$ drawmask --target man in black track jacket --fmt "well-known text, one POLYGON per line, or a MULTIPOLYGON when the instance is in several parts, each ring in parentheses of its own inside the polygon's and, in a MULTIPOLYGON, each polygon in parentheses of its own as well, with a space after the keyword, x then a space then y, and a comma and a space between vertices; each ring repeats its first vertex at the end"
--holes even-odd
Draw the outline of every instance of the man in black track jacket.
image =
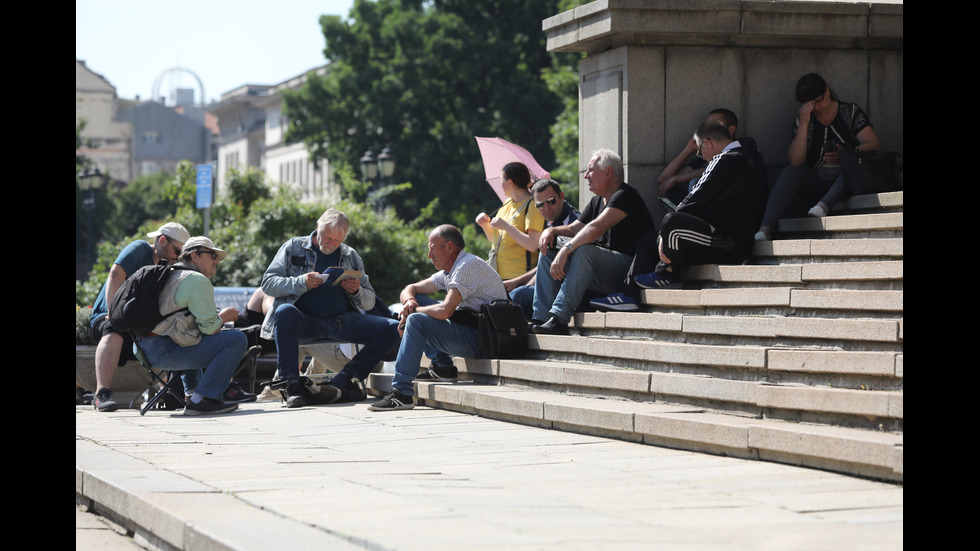
POLYGON ((710 160, 701 178, 675 211, 664 216, 658 231, 648 233, 641 239, 622 292, 590 302, 599 309, 626 311, 638 309, 639 288, 680 288, 679 267, 698 264, 740 264, 747 259, 753 246, 754 232, 761 220, 765 203, 764 166, 759 166, 754 145, 746 147, 732 138, 730 130, 721 122, 710 120, 700 126, 694 135, 699 157, 710 160))

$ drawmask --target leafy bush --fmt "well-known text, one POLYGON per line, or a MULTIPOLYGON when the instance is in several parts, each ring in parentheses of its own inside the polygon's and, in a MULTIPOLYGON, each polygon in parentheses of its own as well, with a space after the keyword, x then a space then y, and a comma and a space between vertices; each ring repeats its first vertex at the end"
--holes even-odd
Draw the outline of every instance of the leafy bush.
POLYGON ((92 307, 81 307, 76 304, 76 345, 95 345, 91 330, 90 321, 92 311, 92 307))

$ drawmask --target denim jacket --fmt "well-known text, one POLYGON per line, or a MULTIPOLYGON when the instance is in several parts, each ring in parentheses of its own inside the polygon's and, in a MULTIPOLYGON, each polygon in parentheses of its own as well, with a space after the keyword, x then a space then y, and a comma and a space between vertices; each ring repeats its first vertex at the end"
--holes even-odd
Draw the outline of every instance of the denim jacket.
MULTIPOLYGON (((268 295, 274 297, 273 305, 267 313, 260 334, 261 338, 270 340, 274 339, 274 330, 275 312, 281 304, 293 304, 308 290, 305 277, 307 273, 315 271, 316 247, 313 242, 315 232, 305 237, 294 237, 282 245, 263 276, 261 288, 268 295)), ((360 291, 352 295, 347 295, 352 308, 363 311, 375 307, 375 292, 364 269, 363 263, 356 250, 344 244, 340 244, 340 268, 355 270, 362 272, 360 291)))

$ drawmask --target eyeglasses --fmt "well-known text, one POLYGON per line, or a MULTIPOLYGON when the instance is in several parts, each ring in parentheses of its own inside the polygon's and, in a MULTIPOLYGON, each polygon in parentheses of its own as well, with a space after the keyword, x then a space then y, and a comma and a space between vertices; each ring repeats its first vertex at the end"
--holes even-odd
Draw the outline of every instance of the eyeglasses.
POLYGON ((176 255, 178 256, 182 253, 181 248, 179 248, 169 239, 168 238, 167 242, 173 249, 176 255))
POLYGON ((541 209, 546 205, 544 204, 551 205, 551 206, 555 205, 557 201, 557 197, 553 197, 549 199, 548 199, 543 202, 535 202, 535 206, 537 209, 541 209))
POLYGON ((703 159, 704 158, 702 154, 702 149, 705 142, 710 140, 710 138, 705 138, 702 142, 700 146, 699 146, 696 154, 697 158, 703 159))
POLYGON ((211 255, 212 259, 216 261, 218 259, 218 255, 219 254, 214 251, 207 250, 205 251, 200 251, 199 254, 207 254, 211 255))

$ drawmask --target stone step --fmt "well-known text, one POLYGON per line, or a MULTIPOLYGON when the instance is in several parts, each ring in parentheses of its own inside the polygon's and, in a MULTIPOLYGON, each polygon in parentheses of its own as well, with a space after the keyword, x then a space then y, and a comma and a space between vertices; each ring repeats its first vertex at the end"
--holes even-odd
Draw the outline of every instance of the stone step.
MULTIPOLYGON (((694 338, 699 335, 710 335, 739 337, 738 345, 750 344, 749 337, 765 346, 785 345, 786 338, 831 339, 842 341, 836 348, 844 348, 870 342, 901 344, 903 339, 901 318, 834 318, 770 316, 745 316, 669 313, 620 313, 578 313, 573 329, 578 329, 580 334, 592 337, 634 337, 641 341, 664 340, 674 343, 705 340, 694 338)), ((553 335, 530 335, 532 349, 535 343, 548 343, 553 335)), ((830 296, 841 296, 838 292, 830 296)), ((564 342, 558 346, 568 346, 564 342)))
POLYGON ((667 358, 690 358, 699 362, 703 356, 732 358, 739 354, 730 348, 748 347, 753 344, 764 351, 767 347, 785 346, 789 339, 830 340, 835 348, 853 350, 900 348, 903 343, 903 320, 888 318, 831 318, 772 316, 767 317, 695 315, 652 320, 658 323, 670 324, 680 321, 680 329, 672 328, 653 329, 645 323, 650 318, 641 313, 618 314, 614 313, 585 313, 577 314, 569 336, 549 335, 529 335, 529 348, 556 352, 629 358, 638 360, 663 361, 667 358), (731 346, 718 346, 726 341, 705 341, 696 335, 734 336, 740 338, 731 342, 731 346), (599 316, 609 316, 613 321, 606 323, 599 316), (704 346, 688 342, 711 342, 704 346), (610 336, 632 338, 597 338, 610 336))
POLYGON ((857 235, 878 236, 883 237, 900 235, 903 229, 903 212, 889 212, 887 213, 855 214, 828 216, 820 218, 804 218, 782 219, 778 221, 775 235, 777 239, 783 236, 791 236, 795 234, 817 233, 826 238, 834 238, 838 236, 853 238, 857 235))
POLYGON ((781 263, 786 259, 798 259, 809 262, 822 262, 829 258, 839 258, 847 260, 887 259, 903 257, 903 238, 862 238, 858 239, 842 238, 838 239, 778 239, 770 241, 756 241, 753 246, 752 256, 748 263, 757 264, 770 264, 772 259, 781 263))
POLYGON ((753 284, 787 284, 791 285, 824 284, 831 282, 845 284, 853 282, 900 282, 903 278, 903 260, 893 260, 891 261, 829 262, 796 264, 724 265, 715 264, 690 266, 684 272, 685 284, 695 281, 708 281, 724 285, 753 284))
POLYGON ((649 306, 664 305, 721 309, 753 306, 782 307, 786 309, 817 309, 822 310, 888 312, 899 314, 903 312, 903 290, 851 289, 828 288, 816 289, 804 289, 788 287, 759 287, 748 289, 740 289, 741 293, 723 292, 731 289, 709 289, 688 291, 668 290, 650 290, 644 293, 642 303, 649 306), (673 295, 671 291, 682 294, 673 295))
MULTIPOLYGON (((902 390, 871 390, 871 384, 894 387, 902 381, 892 376, 873 376, 863 373, 853 379, 854 388, 846 388, 780 381, 780 374, 768 369, 760 373, 739 378, 727 378, 674 371, 650 371, 590 363, 579 363, 545 360, 484 360, 460 358, 456 360, 457 367, 470 378, 505 384, 531 384, 557 391, 632 399, 642 401, 665 401, 711 407, 723 411, 761 416, 768 410, 779 410, 780 416, 795 420, 805 418, 838 422, 849 417, 847 425, 871 427, 881 424, 899 428, 903 420, 902 390)), ((887 355, 881 353, 877 359, 869 353, 865 361, 885 363, 887 355)), ((797 351, 797 361, 807 352, 797 351)), ((895 361, 894 354, 891 359, 893 373, 895 361)), ((856 372, 853 368, 848 375, 853 376, 856 372)))
POLYGON ((903 433, 866 430, 716 413, 703 408, 664 402, 643 402, 573 395, 542 390, 470 383, 420 383, 416 387, 420 404, 530 425, 610 437, 661 446, 801 465, 857 475, 899 481, 903 480, 903 433))
POLYGON ((872 211, 876 212, 902 210, 904 205, 903 202, 904 191, 895 191, 876 194, 869 194, 853 196, 843 201, 831 209, 830 216, 840 213, 851 212, 872 211))

